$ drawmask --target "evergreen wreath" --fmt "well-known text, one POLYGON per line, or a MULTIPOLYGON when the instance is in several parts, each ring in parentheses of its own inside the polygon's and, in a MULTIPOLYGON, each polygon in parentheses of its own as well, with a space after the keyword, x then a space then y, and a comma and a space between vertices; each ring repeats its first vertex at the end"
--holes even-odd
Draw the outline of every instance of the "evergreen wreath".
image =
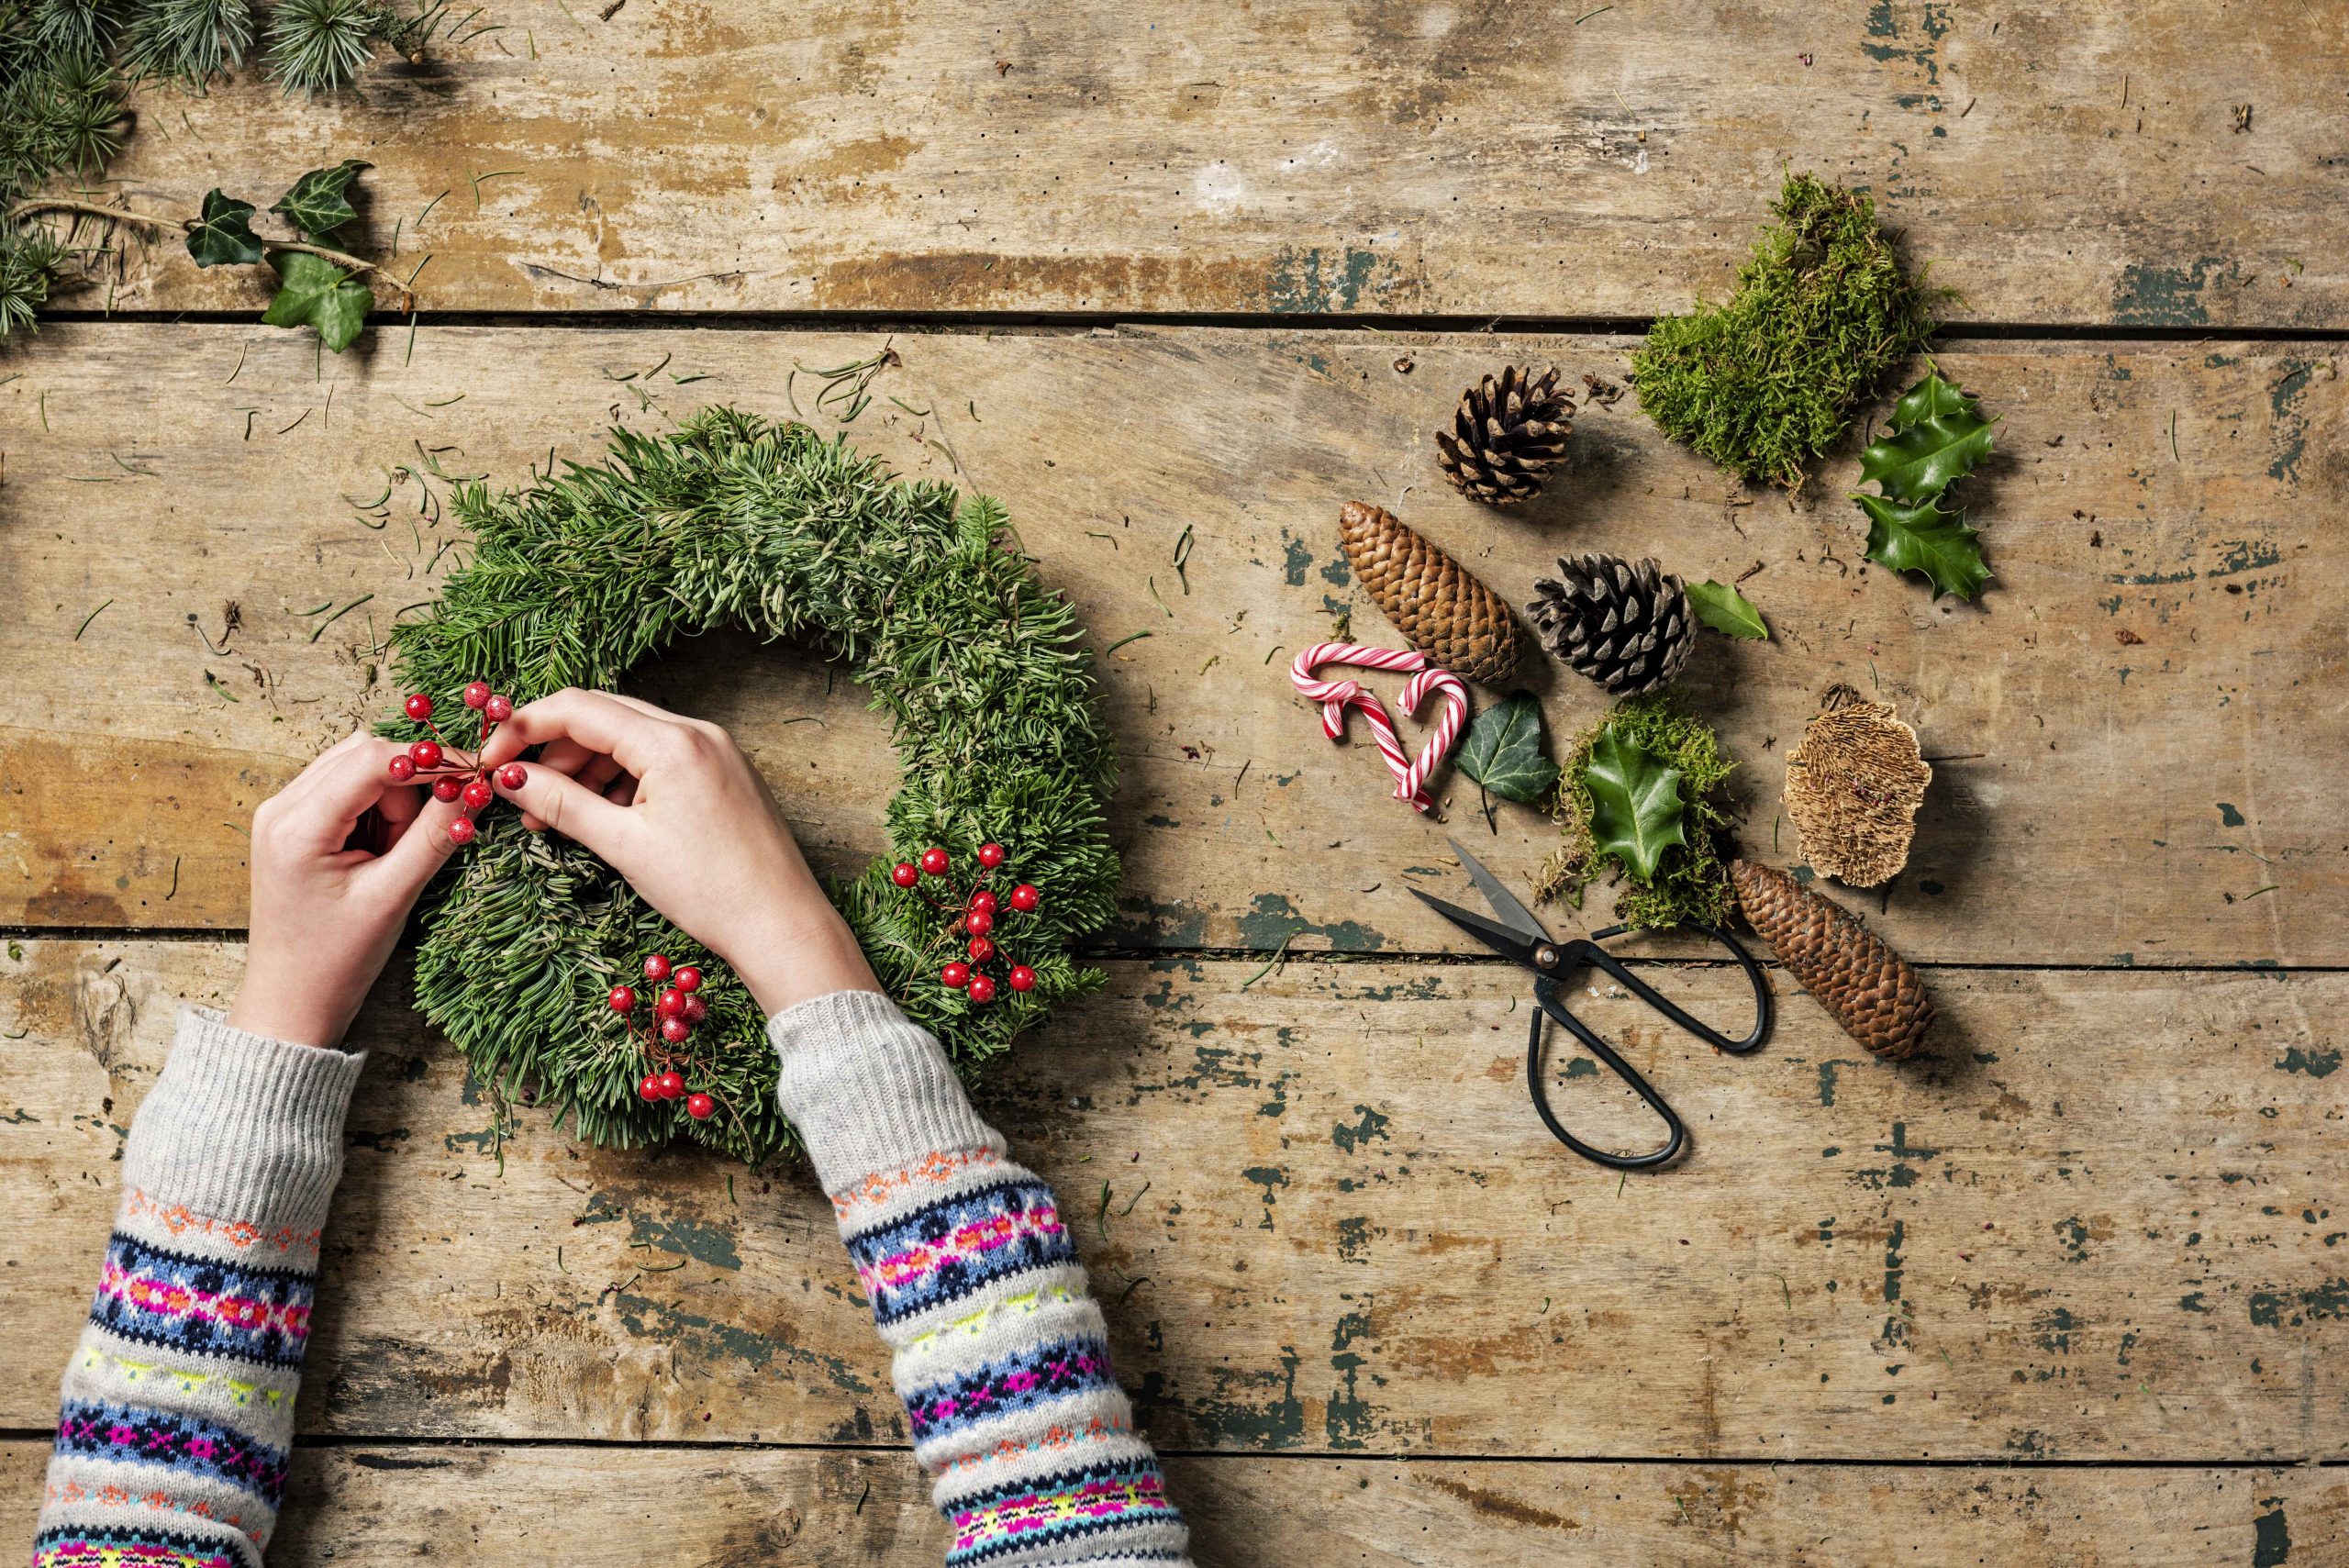
MULTIPOLYGON (((1036 984, 984 1005, 941 984, 938 916, 922 895, 894 884, 886 860, 831 892, 887 991, 969 1073, 1061 1002, 1099 987, 1104 976, 1072 961, 1067 944, 1110 919, 1120 869, 1104 824, 1117 767, 1079 618, 999 537, 1008 527, 1000 503, 935 481, 904 482, 844 440, 726 407, 710 407, 659 438, 615 428, 605 458, 500 494, 475 480, 455 493, 451 509, 472 530, 472 558, 450 574, 439 601, 391 634, 395 661, 408 690, 448 694, 478 677, 521 701, 569 685, 608 689, 675 638, 735 626, 774 639, 807 637, 843 662, 891 720, 904 773, 886 822, 900 861, 937 845, 967 866, 988 840, 1006 846, 1008 868, 1046 891, 1022 941, 1036 984)), ((549 1106, 590 1143, 626 1148, 681 1136, 756 1163, 796 1145, 775 1100, 777 1068, 757 1006, 729 968, 645 905, 613 870, 559 833, 532 834, 500 811, 429 895, 416 970, 416 1002, 497 1096, 549 1106), (721 1112, 705 1121, 638 1094, 643 1058, 607 996, 653 952, 708 972, 708 1037, 723 1041, 711 1074, 721 1112)))

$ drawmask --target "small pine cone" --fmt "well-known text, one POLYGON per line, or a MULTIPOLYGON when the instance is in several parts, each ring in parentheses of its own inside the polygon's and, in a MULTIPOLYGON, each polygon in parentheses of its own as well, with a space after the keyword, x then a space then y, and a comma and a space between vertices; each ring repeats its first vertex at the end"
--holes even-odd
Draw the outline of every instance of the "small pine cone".
POLYGON ((1787 754, 1785 801, 1787 814, 1797 828, 1800 853, 1815 870, 1854 887, 1873 887, 1892 879, 1906 863, 1915 830, 1915 817, 1933 773, 1922 760, 1916 732, 1889 706, 1868 701, 1853 688, 1839 684, 1828 689, 1800 743, 1787 754))
POLYGON ((1666 684, 1680 672, 1693 645, 1694 622, 1682 581, 1649 559, 1635 566, 1619 557, 1595 553, 1559 560, 1560 580, 1537 579, 1537 599, 1528 609, 1551 651, 1579 673, 1617 695, 1639 695, 1666 684))
POLYGON ((1878 1058, 1901 1061, 1913 1053, 1934 1020, 1934 1008, 1915 969, 1865 927, 1864 920, 1775 869, 1739 859, 1730 865, 1731 879, 1745 917, 1798 981, 1821 1001, 1846 1032, 1878 1058))
POLYGON ((1497 506, 1513 505, 1536 495, 1563 454, 1575 406, 1570 396, 1557 388, 1559 373, 1554 366, 1536 376, 1529 367, 1508 366, 1497 378, 1489 374, 1463 393, 1452 433, 1435 435, 1440 466, 1448 479, 1471 498, 1497 506))
POLYGON ((1464 678, 1492 684, 1505 684, 1514 673, 1520 658, 1520 633, 1506 603, 1441 550, 1385 509, 1352 501, 1341 510, 1342 548, 1358 580, 1412 646, 1439 665, 1464 678))

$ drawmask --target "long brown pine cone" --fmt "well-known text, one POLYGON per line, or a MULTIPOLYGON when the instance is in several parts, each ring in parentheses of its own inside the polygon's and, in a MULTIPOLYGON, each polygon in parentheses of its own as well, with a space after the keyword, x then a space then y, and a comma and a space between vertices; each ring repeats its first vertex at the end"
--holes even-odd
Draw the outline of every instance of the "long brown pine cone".
POLYGON ((1731 863, 1730 875, 1742 913, 1796 979, 1823 1003, 1844 1030, 1877 1057, 1899 1061, 1913 1054, 1932 1023, 1936 1012, 1915 969, 1866 929, 1861 918, 1771 867, 1739 859, 1731 863))
POLYGON ((1383 508, 1352 501, 1341 510, 1342 549, 1358 580, 1412 646, 1440 666, 1470 680, 1493 684, 1505 684, 1517 670, 1521 636, 1508 604, 1442 550, 1383 508))

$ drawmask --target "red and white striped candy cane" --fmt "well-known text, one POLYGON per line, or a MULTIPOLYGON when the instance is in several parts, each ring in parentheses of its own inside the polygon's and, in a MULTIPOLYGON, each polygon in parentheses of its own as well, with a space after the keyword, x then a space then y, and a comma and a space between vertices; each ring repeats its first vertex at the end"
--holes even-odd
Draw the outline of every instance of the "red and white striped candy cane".
POLYGON ((1372 729, 1374 741, 1397 782, 1395 795, 1424 814, 1434 805, 1425 786, 1429 775, 1456 742, 1470 706, 1465 685, 1456 675, 1434 666, 1419 652, 1334 642, 1313 645, 1301 652, 1292 665, 1292 681, 1301 695, 1321 705, 1324 733, 1332 741, 1342 738, 1348 708, 1361 708, 1372 729), (1408 757, 1397 730, 1378 697, 1352 679, 1322 680, 1315 672, 1327 663, 1416 673, 1398 698, 1404 714, 1414 715, 1431 692, 1441 692, 1447 708, 1417 761, 1408 757))

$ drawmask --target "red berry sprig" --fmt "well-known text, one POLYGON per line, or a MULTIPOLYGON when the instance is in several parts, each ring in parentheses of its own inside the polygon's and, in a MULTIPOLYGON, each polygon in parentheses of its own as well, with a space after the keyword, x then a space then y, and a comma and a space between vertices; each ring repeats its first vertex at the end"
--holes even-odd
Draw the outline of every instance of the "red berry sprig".
MULTIPOLYGON (((493 692, 486 683, 475 680, 462 688, 462 706, 480 714, 478 731, 472 754, 458 750, 431 721, 437 706, 430 695, 421 693, 408 695, 403 706, 407 717, 429 728, 434 738, 414 742, 405 754, 391 759, 387 772, 396 783, 428 783, 436 799, 462 802, 460 815, 448 825, 449 839, 459 847, 468 844, 478 835, 476 817, 496 798, 490 782, 492 772, 480 760, 481 751, 495 727, 512 717, 515 708, 509 697, 493 692)), ((517 762, 495 770, 495 781, 508 790, 518 790, 528 780, 527 771, 517 762)))
POLYGON ((666 985, 645 1005, 650 1015, 640 1028, 636 1015, 643 997, 635 987, 623 984, 610 989, 607 1005, 623 1018, 630 1034, 645 1048, 651 1068, 638 1085, 639 1097, 649 1104, 683 1098, 687 1115, 696 1121, 710 1119, 719 1107, 716 1096, 703 1090, 688 1094, 685 1070, 696 1066, 684 1048, 690 1040, 695 1027, 707 1018, 708 1004, 700 992, 705 981, 701 970, 690 965, 674 966, 666 955, 653 954, 643 960, 642 973, 651 985, 666 985))
POLYGON ((959 948, 962 954, 946 962, 938 972, 943 987, 963 992, 973 1005, 985 1006, 994 1001, 1004 985, 1018 993, 1030 992, 1037 984, 1037 971, 1003 951, 1002 922, 1008 911, 1030 914, 1041 906, 1041 894, 1032 884, 1020 882, 1000 894, 989 884, 1006 863, 1008 854, 999 843, 986 842, 979 848, 976 858, 982 869, 977 884, 965 890, 952 877, 952 858, 942 847, 927 848, 915 862, 897 862, 889 873, 892 883, 900 889, 915 890, 946 923, 931 947, 959 948), (941 884, 942 899, 923 886, 927 879, 941 884))

